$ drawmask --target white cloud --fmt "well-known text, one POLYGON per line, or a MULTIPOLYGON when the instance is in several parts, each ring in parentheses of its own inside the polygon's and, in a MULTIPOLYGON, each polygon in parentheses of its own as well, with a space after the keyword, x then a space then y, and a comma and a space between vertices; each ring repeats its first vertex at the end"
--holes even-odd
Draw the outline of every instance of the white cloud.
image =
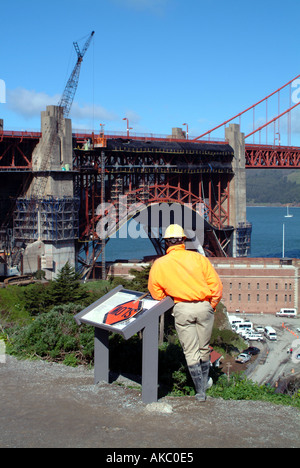
MULTIPOLYGON (((58 105, 61 96, 59 94, 51 96, 46 93, 33 90, 28 90, 24 88, 15 88, 17 89, 7 91, 7 106, 16 113, 28 119, 35 117, 39 117, 41 112, 45 110, 48 105, 58 105)), ((80 106, 77 102, 73 102, 70 114, 70 117, 75 119, 78 121, 84 121, 93 119, 110 121, 119 120, 120 118, 113 112, 107 110, 101 106, 86 105, 80 106)))
POLYGON ((42 110, 45 110, 47 105, 57 105, 60 99, 59 95, 50 96, 45 93, 41 92, 37 92, 33 90, 29 90, 22 88, 17 88, 13 90, 7 90, 7 104, 10 109, 28 119, 34 117, 38 116, 42 110))
MULTIPOLYGON (((121 118, 128 117, 130 127, 134 127, 137 132, 141 118, 134 110, 127 109, 120 115, 99 105, 86 104, 80 105, 74 100, 69 116, 72 120, 72 127, 78 129, 85 129, 95 127, 99 127, 98 123, 107 123, 111 122, 119 128, 123 128, 124 124, 121 118)), ((28 120, 35 118, 40 118, 41 111, 45 111, 47 106, 52 105, 58 105, 61 95, 57 95, 51 96, 46 93, 33 90, 28 90, 24 88, 15 88, 17 89, 7 91, 7 105, 15 114, 28 120)))
POLYGON ((85 105, 81 108, 78 103, 74 102, 71 109, 70 117, 79 120, 85 120, 96 119, 102 121, 112 121, 119 120, 119 116, 118 116, 113 112, 106 110, 104 107, 95 105, 96 106, 90 105, 85 105))
POLYGON ((141 118, 135 111, 131 110, 127 110, 125 113, 124 117, 127 117, 130 125, 133 124, 138 124, 140 122, 141 118))

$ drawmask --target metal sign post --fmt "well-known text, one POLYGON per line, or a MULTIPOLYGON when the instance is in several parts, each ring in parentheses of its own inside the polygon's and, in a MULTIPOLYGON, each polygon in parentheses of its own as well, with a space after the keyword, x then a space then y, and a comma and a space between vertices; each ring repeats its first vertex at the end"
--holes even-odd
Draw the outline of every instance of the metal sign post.
POLYGON ((151 297, 145 298, 143 294, 139 292, 127 290, 119 286, 76 315, 75 319, 78 324, 85 323, 94 326, 95 330, 94 363, 94 380, 95 384, 101 381, 109 382, 109 332, 120 333, 126 340, 138 332, 143 331, 142 381, 142 401, 145 403, 157 402, 158 370, 158 349, 159 327, 159 317, 168 310, 172 308, 174 304, 172 299, 169 296, 161 301, 155 301, 151 297))

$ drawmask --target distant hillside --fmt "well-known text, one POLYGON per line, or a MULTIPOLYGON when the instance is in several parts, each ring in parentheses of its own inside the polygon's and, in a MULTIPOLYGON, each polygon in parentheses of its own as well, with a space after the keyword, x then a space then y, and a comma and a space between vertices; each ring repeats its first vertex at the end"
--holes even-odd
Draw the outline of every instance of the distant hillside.
POLYGON ((252 170, 246 170, 247 198, 247 205, 256 204, 300 204, 300 170, 278 169, 254 169, 252 170))

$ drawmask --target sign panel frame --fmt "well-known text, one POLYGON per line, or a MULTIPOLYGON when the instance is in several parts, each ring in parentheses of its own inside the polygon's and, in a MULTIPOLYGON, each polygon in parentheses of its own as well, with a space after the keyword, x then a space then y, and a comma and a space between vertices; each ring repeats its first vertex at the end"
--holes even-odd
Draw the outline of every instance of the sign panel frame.
POLYGON ((120 333, 126 341, 141 330, 143 333, 142 380, 142 400, 146 403, 157 402, 158 366, 158 339, 159 317, 173 307, 174 303, 171 297, 167 297, 160 301, 153 300, 150 295, 145 298, 143 293, 126 289, 120 285, 86 308, 73 317, 78 325, 85 324, 92 325, 95 330, 94 367, 94 379, 95 385, 101 381, 109 382, 109 333, 120 333), (107 313, 115 309, 120 305, 124 305, 125 300, 130 301, 143 301, 143 306, 140 312, 128 319, 112 325, 103 322, 107 313))

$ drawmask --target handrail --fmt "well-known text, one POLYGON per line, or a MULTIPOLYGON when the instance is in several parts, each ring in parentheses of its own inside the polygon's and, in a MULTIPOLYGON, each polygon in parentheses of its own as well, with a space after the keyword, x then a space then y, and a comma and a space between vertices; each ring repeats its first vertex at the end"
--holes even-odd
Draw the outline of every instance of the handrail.
MULTIPOLYGON (((185 138, 178 138, 174 136, 165 134, 145 133, 140 133, 132 132, 128 137, 127 132, 117 131, 106 131, 104 137, 110 139, 119 138, 128 140, 128 139, 144 141, 173 141, 194 143, 195 141, 193 137, 185 138)), ((27 138, 38 139, 42 137, 42 132, 38 131, 10 130, 0 130, 0 141, 4 138, 27 138)), ((95 134, 92 130, 78 130, 74 129, 72 133, 73 138, 78 139, 93 139, 99 135, 95 134)), ((204 143, 209 143, 224 144, 227 140, 224 138, 212 138, 208 139, 202 140, 200 141, 204 143)))
MULTIPOLYGON (((163 141, 191 143, 196 143, 192 138, 187 139, 185 138, 178 138, 174 136, 170 135, 162 134, 146 133, 142 133, 130 132, 129 137, 127 132, 115 131, 108 131, 102 135, 107 139, 116 139, 118 138, 128 140, 151 141, 163 141)), ((77 130, 79 131, 73 130, 73 138, 78 139, 86 139, 96 137, 96 135, 91 131, 87 131, 77 130)), ((214 139, 206 140, 201 140, 201 143, 210 143, 223 144, 228 141, 224 138, 218 138, 214 139)))
POLYGON ((42 134, 41 132, 33 131, 26 131, 20 130, 22 131, 6 130, 1 130, 0 133, 0 137, 8 137, 33 138, 41 138, 42 134))

